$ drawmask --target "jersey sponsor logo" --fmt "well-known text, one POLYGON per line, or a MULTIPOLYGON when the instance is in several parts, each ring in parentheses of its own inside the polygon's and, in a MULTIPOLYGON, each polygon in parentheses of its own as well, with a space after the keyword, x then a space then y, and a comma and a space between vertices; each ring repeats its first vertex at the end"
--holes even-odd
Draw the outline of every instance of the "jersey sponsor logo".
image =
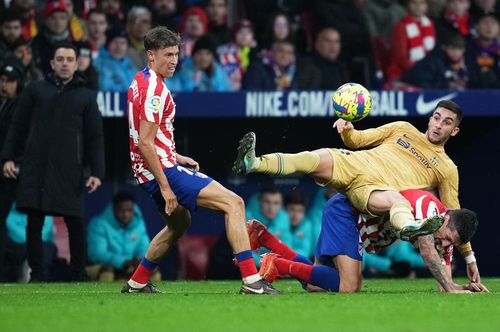
POLYGON ((429 161, 423 156, 413 147, 412 148, 411 143, 406 141, 401 138, 398 138, 396 143, 401 146, 405 149, 409 150, 411 154, 415 156, 427 169, 431 168, 429 161))
POLYGON ((160 96, 152 96, 148 101, 149 106, 150 106, 154 113, 159 112, 161 104, 161 100, 160 96))
POLYGON ((416 106, 416 112, 421 115, 425 115, 431 112, 435 109, 437 103, 442 100, 455 98, 458 94, 457 92, 454 92, 438 98, 433 99, 429 101, 424 101, 424 94, 420 94, 417 99, 416 106))

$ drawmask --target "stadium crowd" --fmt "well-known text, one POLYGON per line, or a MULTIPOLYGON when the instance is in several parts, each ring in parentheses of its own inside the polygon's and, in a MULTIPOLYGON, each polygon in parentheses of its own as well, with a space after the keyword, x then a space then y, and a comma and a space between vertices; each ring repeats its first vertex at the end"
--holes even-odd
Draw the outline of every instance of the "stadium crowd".
MULTIPOLYGON (((495 0, 319 0, 312 1, 226 0, 108 0, 54 1, 13 0, 0 2, 0 140, 3 162, 18 156, 14 147, 5 148, 10 117, 17 97, 29 83, 51 76, 54 46, 66 43, 75 47, 79 54, 76 74, 78 85, 96 91, 126 92, 137 71, 147 65, 142 38, 154 26, 163 25, 180 33, 183 41, 179 66, 174 76, 166 81, 170 90, 191 92, 252 90, 333 89, 345 82, 355 81, 373 89, 494 89, 500 87, 500 3, 495 0)), ((140 210, 131 196, 121 193, 88 226, 88 266, 86 272, 81 269, 86 249, 80 210, 56 210, 63 216, 70 232, 72 259, 78 259, 69 273, 68 280, 84 280, 87 274, 96 279, 107 280, 132 273, 149 242, 140 210)), ((0 222, 0 278, 8 281, 23 280, 22 265, 27 254, 36 280, 52 279, 40 269, 40 264, 54 264, 53 221, 42 214, 21 215, 12 208, 15 185, 11 179, 1 178, 0 222), (29 241, 35 237, 35 246, 27 244, 26 224, 29 241)), ((321 212, 326 199, 333 193, 320 191, 308 207, 305 196, 296 190, 284 196, 277 190, 269 187, 248 200, 247 217, 258 219, 296 251, 307 257, 312 257, 321 222, 321 212)), ((380 256, 368 257, 366 273, 396 275, 423 268, 423 262, 405 242, 380 256)), ((103 178, 102 142, 98 138, 94 146, 97 156, 93 158, 97 178, 103 178)), ((44 90, 30 91, 36 100, 43 100, 44 90)), ((102 137, 102 127, 93 125, 97 137, 102 137)), ((68 96, 85 102, 81 94, 68 96)), ((26 126, 18 130, 26 134, 26 126)))

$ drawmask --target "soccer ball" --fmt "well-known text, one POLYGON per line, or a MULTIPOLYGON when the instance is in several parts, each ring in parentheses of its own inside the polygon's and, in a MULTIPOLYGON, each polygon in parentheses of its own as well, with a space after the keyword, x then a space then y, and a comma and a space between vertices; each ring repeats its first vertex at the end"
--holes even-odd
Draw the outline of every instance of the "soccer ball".
POLYGON ((332 96, 333 103, 333 107, 337 116, 342 119, 352 122, 359 121, 367 116, 371 109, 371 97, 369 91, 362 85, 355 83, 346 83, 339 87, 332 96))

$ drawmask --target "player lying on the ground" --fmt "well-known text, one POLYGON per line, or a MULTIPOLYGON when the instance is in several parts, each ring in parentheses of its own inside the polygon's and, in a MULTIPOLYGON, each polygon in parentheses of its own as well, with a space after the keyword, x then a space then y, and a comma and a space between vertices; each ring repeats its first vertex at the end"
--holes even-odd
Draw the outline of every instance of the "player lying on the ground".
MULTIPOLYGON (((307 258, 296 253, 267 230, 263 224, 255 220, 249 221, 248 230, 252 249, 257 250, 262 246, 272 251, 262 256, 260 273, 269 283, 282 276, 288 275, 298 279, 310 291, 324 290, 334 292, 356 292, 361 289, 362 273, 362 252, 364 248, 369 254, 398 240, 398 233, 385 217, 368 219, 354 209, 345 195, 337 194, 326 203, 323 213, 322 228, 315 252, 315 265, 307 258)), ((465 285, 458 285, 453 282, 450 268, 453 247, 469 241, 475 232, 478 221, 475 213, 467 209, 453 210, 446 210, 440 201, 431 193, 420 190, 408 190, 400 192, 412 205, 415 219, 424 219, 439 214, 443 215, 445 220, 442 226, 432 235, 423 235, 411 240, 418 248, 428 268, 437 281, 441 291, 449 292, 488 291, 478 280, 465 285)))
MULTIPOLYGON (((459 209, 458 190, 458 169, 444 150, 445 143, 452 137, 458 134, 463 113, 459 105, 450 100, 444 100, 438 103, 429 121, 427 131, 423 134, 408 122, 393 122, 377 128, 359 131, 354 129, 353 124, 340 119, 333 123, 348 148, 371 148, 366 150, 352 152, 347 150, 326 148, 313 151, 306 151, 294 154, 273 153, 255 157, 255 133, 248 133, 241 140, 238 149, 238 155, 232 170, 239 174, 246 174, 254 172, 282 176, 298 172, 308 174, 320 185, 329 185, 346 194, 356 209, 365 214, 375 216, 384 215, 389 212, 391 224, 401 232, 401 238, 410 238, 418 235, 431 234, 441 226, 443 219, 438 217, 430 219, 425 223, 420 223, 414 219, 409 202, 398 192, 410 188, 418 189, 436 187, 445 206, 452 209, 459 209)), ((465 243, 458 248, 462 255, 470 260, 474 260, 471 243, 465 243)), ((478 275, 478 271, 472 268, 467 271, 475 279, 478 275)))

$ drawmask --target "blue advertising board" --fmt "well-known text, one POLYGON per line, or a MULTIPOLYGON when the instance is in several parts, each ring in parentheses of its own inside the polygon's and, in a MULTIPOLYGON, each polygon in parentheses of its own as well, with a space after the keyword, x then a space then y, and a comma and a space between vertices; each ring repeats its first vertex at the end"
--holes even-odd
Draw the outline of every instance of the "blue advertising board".
MULTIPOLYGON (((287 92, 274 91, 270 92, 243 92, 221 93, 175 93, 174 98, 177 108, 177 117, 204 118, 257 118, 280 117, 290 118, 333 117, 334 113, 332 107, 331 98, 333 91, 291 91, 287 92)), ((431 113, 438 101, 444 99, 451 99, 461 105, 466 116, 500 116, 500 91, 494 90, 445 91, 437 90, 428 90, 420 92, 382 91, 371 91, 372 101, 372 109, 369 116, 374 117, 385 117, 389 116, 402 117, 411 117, 426 116, 431 113)), ((100 111, 104 117, 122 117, 127 116, 127 93, 105 92, 99 92, 97 99, 100 111)))

